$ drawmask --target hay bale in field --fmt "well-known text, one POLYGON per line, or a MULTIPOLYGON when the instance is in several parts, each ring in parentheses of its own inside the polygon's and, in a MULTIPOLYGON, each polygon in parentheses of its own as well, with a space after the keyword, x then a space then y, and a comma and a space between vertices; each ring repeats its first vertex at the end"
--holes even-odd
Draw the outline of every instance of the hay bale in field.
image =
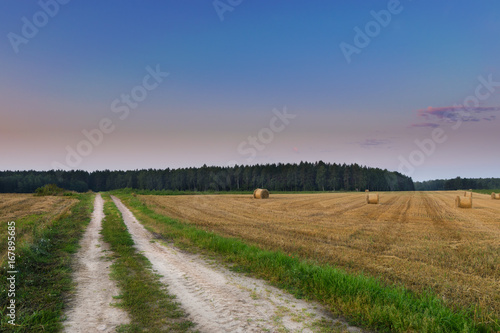
POLYGON ((367 194, 366 198, 367 204, 378 204, 379 202, 379 194, 373 194, 369 193, 371 194, 367 194))
POLYGON ((461 208, 472 208, 472 197, 463 197, 457 196, 455 202, 456 207, 461 208))
POLYGON ((494 193, 494 191, 491 195, 491 199, 496 200, 500 200, 500 194, 498 193, 494 193))
POLYGON ((261 189, 259 188, 255 190, 254 191, 253 197, 256 199, 265 199, 269 198, 269 191, 266 189, 261 189))
POLYGON ((471 197, 472 199, 472 192, 466 192, 468 191, 464 192, 464 197, 471 197))
POLYGON ((365 192, 369 192, 368 188, 367 190, 366 188, 365 192))

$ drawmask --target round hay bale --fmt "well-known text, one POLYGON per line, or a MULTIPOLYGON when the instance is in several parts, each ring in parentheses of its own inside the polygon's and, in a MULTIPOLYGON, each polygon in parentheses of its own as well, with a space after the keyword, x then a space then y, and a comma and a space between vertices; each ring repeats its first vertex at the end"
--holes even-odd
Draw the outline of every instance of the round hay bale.
POLYGON ((379 202, 379 194, 375 194, 369 193, 371 194, 367 194, 366 198, 367 204, 378 204, 379 202))
POLYGON ((369 192, 368 188, 367 190, 366 188, 365 192, 369 192))
POLYGON ((461 208, 472 208, 472 197, 463 197, 457 196, 455 202, 456 207, 461 208))
POLYGON ((269 191, 266 189, 261 189, 259 188, 255 190, 254 191, 253 197, 256 199, 265 199, 269 198, 269 191))
POLYGON ((466 192, 468 191, 464 192, 464 197, 472 197, 472 192, 466 192))
POLYGON ((494 191, 491 195, 491 198, 494 200, 500 200, 500 194, 498 193, 494 193, 494 191))

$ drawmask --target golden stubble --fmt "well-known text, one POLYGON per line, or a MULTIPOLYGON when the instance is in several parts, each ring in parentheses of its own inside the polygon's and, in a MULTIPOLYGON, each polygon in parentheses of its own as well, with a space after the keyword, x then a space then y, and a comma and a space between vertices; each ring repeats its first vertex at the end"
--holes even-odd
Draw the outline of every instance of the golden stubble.
POLYGON ((452 305, 463 306, 478 304, 500 316, 500 201, 491 200, 491 195, 474 194, 474 205, 472 209, 462 209, 455 207, 455 198, 464 192, 381 192, 379 205, 366 204, 366 193, 358 193, 286 194, 272 194, 268 200, 254 200, 251 195, 197 195, 167 196, 138 196, 157 212, 226 236, 237 237, 267 249, 278 249, 337 266, 353 273, 363 272, 373 276, 380 276, 386 283, 402 283, 409 289, 417 291, 431 289, 452 305))

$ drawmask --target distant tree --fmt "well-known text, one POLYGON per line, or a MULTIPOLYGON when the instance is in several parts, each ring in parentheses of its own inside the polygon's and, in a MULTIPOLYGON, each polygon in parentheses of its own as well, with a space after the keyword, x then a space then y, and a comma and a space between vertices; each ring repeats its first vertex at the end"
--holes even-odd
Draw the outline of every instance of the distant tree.
POLYGON ((324 165, 320 165, 318 168, 316 175, 316 188, 319 190, 325 191, 325 186, 327 182, 327 170, 325 166, 324 165))
POLYGON ((36 189, 35 191, 35 195, 38 196, 54 196, 63 195, 66 191, 55 184, 48 184, 44 186, 36 189))

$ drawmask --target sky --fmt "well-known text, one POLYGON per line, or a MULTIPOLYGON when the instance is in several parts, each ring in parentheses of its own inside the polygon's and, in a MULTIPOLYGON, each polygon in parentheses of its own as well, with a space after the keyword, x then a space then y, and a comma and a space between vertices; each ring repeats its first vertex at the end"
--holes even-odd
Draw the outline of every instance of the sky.
POLYGON ((500 156, 498 147, 500 116, 500 2, 492 0, 478 1, 443 0, 337 1, 260 0, 172 1, 85 1, 71 0, 12 1, 0 0, 0 170, 22 170, 79 169, 84 170, 198 167, 204 165, 218 165, 315 162, 354 163, 402 172, 418 181, 441 178, 466 177, 499 177, 500 156))

